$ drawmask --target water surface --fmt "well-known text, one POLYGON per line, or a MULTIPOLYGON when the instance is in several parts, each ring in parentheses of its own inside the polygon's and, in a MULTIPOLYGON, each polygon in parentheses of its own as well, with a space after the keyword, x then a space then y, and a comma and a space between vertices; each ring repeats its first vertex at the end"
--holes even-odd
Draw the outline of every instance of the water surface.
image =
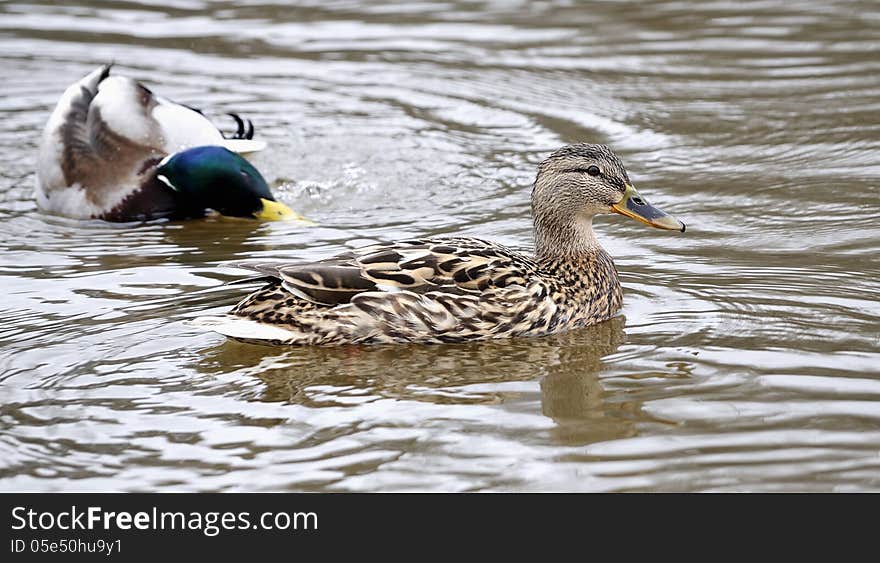
POLYGON ((613 2, 428 2, 404 5, 362 1, 297 3, 186 1, 170 7, 136 0, 121 2, 0 2, 0 235, 0 490, 242 491, 537 490, 591 491, 880 490, 880 10, 874 2, 718 1, 698 4, 650 0, 635 7, 613 2), (242 344, 193 330, 182 322, 200 312, 221 313, 244 294, 227 262, 248 258, 313 259, 371 242, 414 236, 467 234, 530 247, 529 191, 538 161, 564 143, 607 142, 621 155, 642 194, 689 224, 686 235, 657 231, 617 216, 597 220, 598 235, 616 260, 625 289, 624 315, 600 326, 547 338, 460 345, 283 349, 242 344), (32 193, 39 132, 65 86, 110 60, 163 95, 216 112, 236 111, 251 117, 269 148, 254 159, 284 201, 321 224, 316 228, 225 220, 116 225, 46 216, 35 209, 32 193))

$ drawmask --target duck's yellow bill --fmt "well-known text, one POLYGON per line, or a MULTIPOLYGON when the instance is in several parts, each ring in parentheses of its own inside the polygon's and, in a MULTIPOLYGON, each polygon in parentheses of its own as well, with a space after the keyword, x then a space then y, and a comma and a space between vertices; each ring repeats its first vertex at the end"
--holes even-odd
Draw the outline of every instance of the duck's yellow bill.
POLYGON ((632 218, 656 228, 684 232, 686 228, 685 224, 674 217, 651 205, 643 198, 639 194, 632 185, 627 185, 623 198, 619 203, 612 205, 612 210, 625 216, 632 218))
POLYGON ((262 209, 253 214, 257 219, 271 221, 283 221, 294 220, 303 222, 309 224, 316 224, 307 219, 284 204, 279 202, 261 198, 262 209))

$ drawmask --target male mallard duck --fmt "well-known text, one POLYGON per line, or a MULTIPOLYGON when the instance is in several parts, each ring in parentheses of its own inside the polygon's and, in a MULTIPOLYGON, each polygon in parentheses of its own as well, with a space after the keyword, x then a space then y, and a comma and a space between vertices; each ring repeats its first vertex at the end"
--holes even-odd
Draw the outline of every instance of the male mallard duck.
POLYGON ((363 247, 323 261, 308 263, 269 262, 239 265, 257 272, 269 283, 240 302, 226 316, 197 318, 193 323, 236 339, 277 344, 327 344, 416 342, 433 343, 547 334, 590 325, 609 319, 621 308, 621 288, 613 261, 594 236, 591 220, 599 213, 619 213, 658 228, 684 232, 686 225, 647 203, 635 190, 620 159, 605 145, 575 144, 556 151, 540 164, 532 193, 536 250, 534 258, 490 242, 473 238, 418 239, 363 247))
POLYGON ((110 65, 104 65, 66 89, 45 128, 38 158, 36 198, 39 206, 48 211, 76 218, 121 221, 143 220, 161 217, 179 218, 200 217, 210 208, 224 215, 270 219, 298 217, 291 209, 275 200, 265 180, 255 167, 237 153, 259 150, 266 144, 252 140, 253 125, 233 115, 239 125, 236 138, 227 139, 201 112, 155 95, 143 85, 129 78, 110 75, 110 65))

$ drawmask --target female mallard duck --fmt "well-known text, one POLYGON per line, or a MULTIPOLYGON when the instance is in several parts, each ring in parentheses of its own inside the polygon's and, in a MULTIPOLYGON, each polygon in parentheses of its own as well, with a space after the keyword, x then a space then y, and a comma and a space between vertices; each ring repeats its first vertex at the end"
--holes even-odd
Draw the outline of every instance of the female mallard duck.
POLYGON ((253 125, 233 115, 239 125, 236 138, 228 139, 200 112, 158 96, 134 80, 120 76, 110 76, 110 65, 105 65, 67 88, 46 125, 38 157, 36 198, 39 206, 48 211, 76 218, 115 221, 143 220, 161 217, 179 218, 200 217, 208 208, 229 216, 280 219, 299 216, 274 198, 265 180, 255 167, 237 153, 258 151, 266 144, 252 140, 253 125))
POLYGON ((310 263, 256 263, 239 265, 258 272, 268 284, 239 303, 226 316, 197 318, 193 323, 236 339, 277 344, 331 344, 416 342, 433 343, 548 334, 590 325, 609 319, 621 308, 622 294, 617 272, 610 255, 597 242, 592 229, 593 216, 600 213, 619 213, 658 228, 684 232, 686 225, 647 203, 635 190, 620 159, 604 145, 575 144, 556 151, 540 165, 532 193, 536 251, 533 258, 496 244, 473 238, 419 239, 364 247, 326 260, 310 263))

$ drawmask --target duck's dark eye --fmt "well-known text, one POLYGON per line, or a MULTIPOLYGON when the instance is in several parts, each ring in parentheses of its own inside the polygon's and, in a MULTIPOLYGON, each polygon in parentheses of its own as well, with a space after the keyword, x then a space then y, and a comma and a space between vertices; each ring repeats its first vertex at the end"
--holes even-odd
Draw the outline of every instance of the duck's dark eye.
POLYGON ((596 165, 592 165, 587 168, 587 173, 592 176, 597 176, 599 175, 601 171, 600 171, 599 167, 595 166, 596 165))

